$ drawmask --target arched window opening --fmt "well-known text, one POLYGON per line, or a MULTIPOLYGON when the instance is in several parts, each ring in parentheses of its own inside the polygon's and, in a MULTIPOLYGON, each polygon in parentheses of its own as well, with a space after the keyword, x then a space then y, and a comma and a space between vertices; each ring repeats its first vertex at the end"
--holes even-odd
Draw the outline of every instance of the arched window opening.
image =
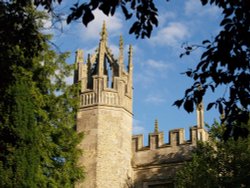
POLYGON ((110 62, 109 61, 107 57, 105 57, 104 62, 104 73, 107 77, 107 87, 109 88, 113 88, 113 70, 110 62))

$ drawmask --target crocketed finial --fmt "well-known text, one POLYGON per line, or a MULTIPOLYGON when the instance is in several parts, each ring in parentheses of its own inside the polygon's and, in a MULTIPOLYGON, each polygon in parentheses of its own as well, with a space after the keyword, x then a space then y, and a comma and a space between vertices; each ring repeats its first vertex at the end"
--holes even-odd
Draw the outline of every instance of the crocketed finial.
POLYGON ((106 24, 104 20, 103 23, 102 30, 100 34, 101 34, 101 40, 106 41, 107 39, 107 33, 106 24))
POLYGON ((120 37, 119 44, 120 49, 123 49, 123 44, 124 46, 122 34, 120 37))
POLYGON ((154 126, 154 132, 157 133, 159 132, 158 124, 158 120, 156 118, 154 126))

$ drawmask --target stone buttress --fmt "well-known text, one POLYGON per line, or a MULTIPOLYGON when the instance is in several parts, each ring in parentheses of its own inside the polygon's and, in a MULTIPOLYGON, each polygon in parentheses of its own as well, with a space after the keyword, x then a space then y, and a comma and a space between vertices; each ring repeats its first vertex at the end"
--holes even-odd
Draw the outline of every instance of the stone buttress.
POLYGON ((81 188, 124 188, 130 186, 132 179, 132 169, 131 164, 132 148, 132 100, 133 96, 132 83, 133 66, 132 61, 132 47, 130 46, 129 50, 128 65, 126 71, 124 67, 123 40, 120 36, 119 53, 119 57, 116 59, 107 44, 107 33, 105 24, 104 22, 101 34, 99 45, 94 54, 88 56, 85 63, 82 50, 77 50, 76 54, 74 82, 80 84, 80 104, 77 115, 77 132, 84 132, 84 138, 79 146, 83 150, 83 154, 78 165, 84 166, 86 177, 84 181, 77 183, 76 187, 81 188))

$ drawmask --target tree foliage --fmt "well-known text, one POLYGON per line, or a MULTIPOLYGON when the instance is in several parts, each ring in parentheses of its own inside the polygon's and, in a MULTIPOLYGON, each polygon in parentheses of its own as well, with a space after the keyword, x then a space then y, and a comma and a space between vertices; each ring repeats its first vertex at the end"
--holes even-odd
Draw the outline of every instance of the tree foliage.
MULTIPOLYGON (((214 91, 220 86, 226 86, 230 97, 226 98, 224 95, 207 105, 208 110, 213 107, 217 108, 219 112, 224 114, 223 122, 227 120, 227 130, 224 137, 226 139, 231 136, 237 137, 248 132, 246 129, 234 128, 233 123, 236 119, 246 123, 248 118, 250 99, 249 93, 250 87, 249 69, 250 51, 250 4, 249 0, 232 1, 230 0, 201 0, 196 2, 205 5, 209 4, 219 7, 222 11, 223 17, 220 24, 222 29, 216 37, 212 40, 204 40, 201 45, 205 49, 199 62, 194 70, 191 69, 185 72, 186 75, 194 80, 193 85, 185 91, 185 95, 182 99, 175 101, 174 105, 181 107, 182 105, 187 112, 193 112, 195 104, 199 103, 208 90, 214 91)), ((125 18, 134 20, 129 32, 137 37, 150 37, 152 29, 158 26, 158 10, 153 0, 113 0, 109 1, 97 0, 90 0, 79 5, 78 0, 71 8, 71 12, 68 16, 67 23, 69 23, 73 20, 80 19, 86 27, 94 18, 93 10, 100 9, 106 15, 114 15, 118 8, 121 8, 125 18)), ((42 5, 49 11, 53 11, 53 2, 61 3, 61 0, 48 0, 44 1, 36 0, 35 5, 42 5)), ((189 55, 197 46, 185 46, 185 51, 181 56, 184 54, 189 55)))
MULTIPOLYGON (((244 133, 248 133, 248 129, 241 129, 233 126, 233 122, 238 121, 245 123, 249 120, 250 88, 250 36, 250 2, 246 0, 238 1, 226 1, 202 0, 203 5, 206 5, 207 3, 214 4, 223 10, 223 18, 220 24, 222 28, 219 34, 212 41, 206 40, 202 43, 205 50, 201 57, 200 61, 194 70, 190 69, 184 73, 195 81, 192 87, 186 90, 184 98, 176 102, 175 105, 180 106, 184 103, 184 107, 188 112, 192 111, 194 105, 200 102, 207 91, 210 90, 214 92, 216 88, 222 85, 226 86, 229 94, 229 97, 222 96, 215 101, 211 102, 207 107, 207 111, 213 107, 218 108, 219 113, 224 115, 223 121, 227 121, 227 130, 224 136, 226 140, 229 136, 233 136, 236 138, 244 133), (199 89, 200 86, 203 89, 199 89)), ((196 46, 187 46, 185 54, 189 54, 196 46)))
POLYGON ((30 82, 24 76, 10 86, 7 92, 8 94, 5 98, 5 102, 9 105, 4 105, 5 109, 1 113, 1 118, 5 119, 1 124, 0 134, 1 138, 0 144, 1 148, 0 161, 0 187, 35 187, 37 179, 36 175, 38 170, 39 159, 38 152, 39 154, 38 138, 40 133, 36 124, 35 118, 34 103, 30 97, 32 94, 30 88, 30 82))
POLYGON ((67 85, 64 79, 72 73, 72 67, 65 62, 68 55, 67 53, 57 54, 48 44, 49 37, 40 32, 41 22, 45 17, 42 13, 35 11, 32 1, 0 1, 0 25, 5 26, 0 28, 0 67, 1 71, 0 78, 0 173, 0 187, 73 187, 75 182, 83 177, 82 169, 76 165, 80 152, 76 146, 80 142, 82 135, 78 135, 75 130, 75 114, 77 106, 76 92, 77 88, 67 85))
MULTIPOLYGON (((131 34, 135 34, 137 38, 140 37, 144 38, 146 37, 150 38, 153 27, 158 27, 158 10, 153 0, 111 0, 107 1, 101 0, 90 0, 87 2, 81 3, 80 4, 78 0, 70 9, 71 11, 67 18, 67 24, 74 20, 81 19, 83 24, 86 26, 95 18, 93 12, 94 10, 98 9, 102 11, 107 16, 111 15, 112 17, 116 13, 117 9, 121 9, 121 10, 124 15, 126 20, 130 19, 134 19, 135 21, 131 27, 129 33, 131 34)), ((62 0, 48 0, 46 1, 36 0, 34 5, 38 6, 41 5, 45 7, 49 12, 53 11, 53 2, 56 2, 60 4, 62 0)))
POLYGON ((221 126, 217 123, 210 131, 211 138, 210 142, 203 143, 199 143, 197 148, 194 152, 191 161, 187 162, 181 170, 177 174, 176 182, 178 187, 182 188, 183 187, 207 188, 224 187, 249 187, 250 183, 250 175, 249 171, 250 165, 250 136, 245 139, 239 138, 237 141, 231 138, 226 142, 223 141, 223 132, 225 131, 225 127, 221 126))

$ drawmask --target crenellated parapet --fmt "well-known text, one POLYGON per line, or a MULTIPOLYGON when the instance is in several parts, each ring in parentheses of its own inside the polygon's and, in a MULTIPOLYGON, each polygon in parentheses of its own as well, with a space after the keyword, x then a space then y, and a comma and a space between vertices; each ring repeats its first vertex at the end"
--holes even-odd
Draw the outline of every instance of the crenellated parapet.
POLYGON ((170 130, 168 133, 168 137, 169 139, 168 143, 164 143, 164 133, 159 131, 158 130, 158 124, 157 119, 155 125, 155 130, 153 133, 149 133, 148 138, 148 145, 144 147, 143 141, 144 139, 142 134, 132 136, 132 144, 133 152, 137 152, 149 150, 161 149, 175 147, 191 146, 195 146, 196 145, 198 140, 201 141, 206 141, 208 138, 208 134, 206 130, 203 127, 199 128, 198 126, 194 126, 189 129, 190 133, 189 135, 190 135, 188 140, 185 140, 185 130, 182 128, 170 130))
POLYGON ((154 164, 155 165, 165 163, 181 162, 185 161, 189 157, 190 151, 197 145, 197 141, 206 141, 208 138, 208 134, 206 130, 202 127, 194 126, 189 129, 190 135, 188 140, 185 139, 185 132, 183 128, 175 129, 168 131, 168 141, 166 144, 164 141, 164 132, 158 130, 158 123, 156 119, 155 125, 155 129, 153 133, 149 133, 148 138, 148 144, 146 147, 143 143, 144 138, 142 134, 132 136, 132 143, 133 161, 134 167, 145 166, 154 164), (158 160, 159 156, 161 157, 161 160, 158 160))
MULTIPOLYGON (((134 152, 138 152, 148 150, 160 149, 165 148, 183 146, 189 145, 190 146, 195 146, 198 140, 197 136, 199 132, 199 131, 196 126, 194 126, 189 129, 190 133, 190 138, 187 140, 185 140, 185 136, 184 129, 182 128, 170 130, 168 133, 169 137, 168 136, 169 140, 168 143, 164 143, 164 132, 157 132, 149 133, 148 138, 148 144, 146 147, 143 143, 144 137, 142 134, 137 135, 133 135, 132 140, 133 145, 132 147, 134 152)), ((204 135, 208 134, 207 133, 204 129, 204 135)), ((201 140, 204 141, 206 140, 201 140)))
MULTIPOLYGON (((208 138, 208 134, 206 130, 199 124, 190 128, 190 135, 189 139, 185 140, 185 133, 183 128, 175 129, 168 131, 168 141, 166 144, 164 141, 164 132, 159 131, 158 125, 158 121, 156 119, 155 124, 155 128, 153 133, 149 133, 148 138, 148 144, 146 147, 143 143, 144 138, 142 134, 138 135, 134 135, 132 138, 132 151, 133 155, 132 160, 132 166, 134 170, 134 178, 137 180, 135 184, 135 188, 143 187, 156 186, 167 187, 173 184, 174 178, 178 169, 182 166, 184 162, 191 159, 191 152, 197 145, 198 140, 202 141, 206 141, 208 138)), ((199 117, 200 119, 203 117, 199 117)))
POLYGON ((132 138, 132 146, 134 154, 142 152, 146 153, 145 152, 157 150, 166 150, 165 153, 169 153, 174 152, 180 148, 183 150, 185 147, 188 148, 196 146, 198 140, 199 141, 207 141, 208 139, 208 132, 205 130, 204 125, 204 111, 203 104, 201 101, 201 103, 197 105, 196 111, 197 117, 197 125, 190 127, 189 132, 190 132, 188 140, 185 140, 185 130, 182 128, 174 129, 169 131, 168 134, 168 143, 164 143, 164 133, 159 131, 158 121, 156 120, 155 119, 154 132, 149 134, 148 137, 148 146, 144 146, 143 143, 143 136, 142 134, 138 135, 134 135, 132 138))

